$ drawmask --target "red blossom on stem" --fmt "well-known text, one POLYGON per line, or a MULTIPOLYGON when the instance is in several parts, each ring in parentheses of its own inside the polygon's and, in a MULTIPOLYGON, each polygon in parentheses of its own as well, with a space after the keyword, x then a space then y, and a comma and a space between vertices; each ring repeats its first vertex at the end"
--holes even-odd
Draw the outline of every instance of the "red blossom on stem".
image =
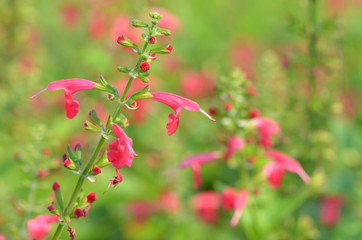
POLYGON ((156 38, 154 37, 150 37, 149 40, 150 45, 151 44, 155 44, 156 42, 156 38))
POLYGON ((118 138, 114 141, 110 142, 109 146, 110 150, 108 151, 107 152, 108 161, 112 163, 115 168, 118 169, 122 168, 123 166, 130 167, 131 167, 134 157, 137 156, 132 147, 133 143, 132 139, 128 137, 121 127, 120 128, 117 124, 113 124, 113 131, 115 135, 118 138))
POLYGON ((92 192, 88 194, 87 197, 87 203, 92 203, 97 200, 97 196, 96 193, 92 192))
POLYGON ((220 204, 220 200, 219 196, 216 192, 212 191, 205 191, 207 192, 203 192, 199 193, 192 198, 192 200, 191 204, 193 209, 201 219, 210 224, 215 224, 218 220, 219 217, 218 208, 220 204))
POLYGON ((182 168, 191 167, 193 171, 194 179, 194 185, 196 189, 200 188, 201 184, 201 166, 209 162, 217 160, 220 156, 219 152, 214 151, 216 152, 210 152, 198 154, 190 157, 181 162, 179 166, 182 168))
POLYGON ((92 172, 96 175, 100 174, 102 171, 100 167, 96 166, 94 166, 94 169, 93 167, 92 172))
POLYGON ((143 72, 146 72, 150 70, 150 64, 148 62, 144 61, 142 63, 141 61, 140 68, 143 72))
POLYGON ((227 145, 227 149, 225 153, 224 158, 226 160, 230 159, 235 153, 237 151, 243 149, 245 145, 245 141, 237 136, 233 136, 229 138, 227 145))
POLYGON ((333 195, 331 196, 326 196, 322 201, 322 206, 321 211, 319 217, 322 224, 327 227, 333 227, 339 222, 341 215, 341 210, 345 202, 345 198, 341 195, 333 195))
POLYGON ((74 210, 74 213, 77 218, 84 217, 85 215, 85 214, 84 210, 83 210, 79 208, 78 208, 74 210))
POLYGON ((58 182, 54 182, 52 186, 53 191, 55 191, 60 188, 60 186, 58 182))
POLYGON ((263 173, 267 178, 270 184, 274 188, 278 188, 280 185, 283 179, 285 171, 287 171, 298 174, 305 183, 310 183, 310 178, 307 174, 303 169, 300 163, 294 159, 283 153, 275 150, 266 152, 266 156, 272 159, 273 161, 267 164, 263 169, 263 173))
POLYGON ((174 133, 175 133, 178 127, 180 115, 183 108, 190 111, 195 112, 200 112, 207 116, 210 119, 215 122, 215 120, 204 111, 200 108, 199 104, 193 101, 175 94, 164 92, 155 92, 150 94, 154 95, 153 96, 153 100, 166 104, 174 110, 176 114, 170 113, 168 118, 168 122, 166 127, 168 131, 168 135, 170 136, 174 133))
POLYGON ((259 144, 264 147, 268 148, 273 146, 272 140, 273 136, 281 133, 281 130, 278 124, 278 123, 271 119, 264 117, 257 117, 259 118, 254 118, 254 123, 258 130, 259 136, 259 144))
POLYGON ((73 99, 72 95, 79 91, 83 90, 92 89, 96 83, 88 80, 75 78, 73 79, 68 79, 56 81, 49 83, 48 87, 44 89, 33 95, 32 94, 32 98, 36 97, 39 94, 45 91, 46 90, 54 91, 63 89, 64 91, 66 102, 65 106, 66 114, 67 118, 73 119, 79 112, 79 103, 78 101, 73 99))

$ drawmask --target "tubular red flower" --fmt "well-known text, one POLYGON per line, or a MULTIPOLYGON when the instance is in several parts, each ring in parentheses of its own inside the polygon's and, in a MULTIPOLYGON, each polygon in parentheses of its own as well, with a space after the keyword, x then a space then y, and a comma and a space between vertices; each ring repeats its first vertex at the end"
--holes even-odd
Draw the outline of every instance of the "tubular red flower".
POLYGON ((284 176, 284 172, 287 171, 298 174, 305 183, 309 183, 310 182, 310 178, 306 172, 303 169, 300 163, 294 159, 283 153, 275 150, 274 150, 266 152, 266 156, 274 160, 273 161, 273 162, 268 163, 264 168, 263 173, 268 179, 269 182, 273 188, 275 188, 279 187, 281 183, 284 176))
POLYGON ((175 94, 164 92, 154 92, 153 94, 152 92, 153 98, 153 100, 166 104, 174 110, 176 114, 170 113, 168 117, 168 122, 166 126, 168 133, 169 136, 176 132, 177 129, 179 124, 179 119, 182 109, 183 108, 190 111, 195 112, 200 112, 207 116, 210 119, 215 122, 215 120, 204 111, 203 111, 197 103, 193 101, 175 94))
POLYGON ((322 224, 327 227, 334 227, 339 221, 341 216, 341 212, 342 208, 345 203, 345 198, 341 195, 333 195, 329 196, 326 196, 322 201, 322 206, 321 211, 319 217, 322 224))
POLYGON ((122 168, 123 166, 130 167, 131 167, 133 160, 134 157, 137 156, 132 147, 133 143, 132 139, 128 137, 124 131, 117 124, 113 124, 113 131, 117 139, 109 144, 110 149, 107 153, 108 161, 112 163, 115 168, 118 169, 122 168))
POLYGON ((219 196, 216 192, 212 191, 207 191, 199 193, 192 198, 191 204, 193 209, 199 217, 207 223, 211 224, 215 224, 218 220, 219 217, 218 208, 220 204, 220 200, 219 196))
POLYGON ((235 211, 230 223, 231 226, 234 227, 238 224, 246 206, 248 198, 248 193, 247 191, 243 189, 237 194, 234 201, 234 205, 235 211))
POLYGON ((210 152, 198 154, 190 157, 181 162, 179 165, 182 168, 191 167, 193 171, 194 179, 194 184, 196 189, 200 188, 201 184, 201 165, 205 164, 209 162, 217 160, 220 156, 219 152, 213 151, 215 152, 210 152))
POLYGON ((245 141, 237 136, 234 136, 230 137, 227 144, 227 148, 226 152, 224 156, 225 160, 227 160, 234 155, 236 151, 241 150, 245 145, 245 141))
POLYGON ((258 129, 259 133, 259 144, 267 148, 267 147, 271 147, 273 146, 272 139, 274 135, 282 133, 278 124, 278 123, 271 119, 264 117, 253 118, 255 124, 258 129))
POLYGON ((73 79, 68 79, 56 81, 49 83, 48 87, 44 89, 33 95, 32 94, 32 98, 36 97, 39 94, 45 91, 46 90, 54 91, 63 89, 64 91, 66 102, 65 106, 66 112, 66 116, 71 119, 75 117, 78 114, 79 110, 79 103, 78 101, 73 99, 72 95, 79 91, 83 90, 92 89, 96 83, 88 80, 75 78, 73 79))

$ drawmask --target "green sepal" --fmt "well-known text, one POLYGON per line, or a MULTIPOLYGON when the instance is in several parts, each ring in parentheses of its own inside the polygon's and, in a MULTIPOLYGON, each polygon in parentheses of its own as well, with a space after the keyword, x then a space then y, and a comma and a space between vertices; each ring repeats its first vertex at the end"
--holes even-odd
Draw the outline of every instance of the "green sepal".
POLYGON ((60 189, 62 188, 59 188, 55 190, 55 194, 57 205, 58 207, 59 205, 60 212, 63 212, 64 208, 64 203, 63 196, 60 189))
MULTIPOLYGON (((80 169, 82 165, 82 152, 81 147, 77 149, 75 153, 71 148, 69 144, 67 147, 67 154, 68 158, 74 162, 78 167, 80 169)), ((79 144, 78 146, 80 146, 79 144)))
POLYGON ((105 166, 111 165, 111 162, 108 161, 107 154, 103 154, 101 158, 97 161, 96 166, 98 166, 100 168, 107 167, 105 166))
POLYGON ((151 50, 150 49, 150 53, 163 54, 167 54, 171 53, 171 51, 167 49, 170 45, 168 44, 166 44, 160 47, 156 48, 155 48, 151 50))
POLYGON ((103 77, 104 76, 100 76, 100 83, 102 84, 96 84, 94 88, 95 88, 102 91, 109 93, 113 95, 117 98, 121 98, 120 97, 118 90, 110 85, 103 77))
MULTIPOLYGON (((100 126, 103 126, 103 124, 99 117, 94 109, 92 109, 89 113, 89 117, 91 121, 100 126)), ((113 94, 112 95, 113 97, 113 94)))
POLYGON ((146 87, 134 94, 130 97, 130 98, 134 100, 145 99, 153 98, 153 96, 149 91, 150 88, 148 84, 146 87))
POLYGON ((136 27, 139 28, 137 27, 147 28, 150 26, 146 23, 137 19, 132 19, 132 26, 136 27))
POLYGON ((132 71, 130 69, 121 65, 118 65, 117 68, 118 71, 121 72, 125 73, 129 73, 132 71))
POLYGON ((167 29, 161 28, 156 28, 156 33, 160 34, 158 35, 170 36, 171 35, 171 31, 167 29))
POLYGON ((147 75, 143 74, 138 74, 138 78, 143 82, 146 83, 150 82, 150 80, 147 76, 150 74, 147 75))
POLYGON ((96 132, 101 132, 101 129, 93 124, 93 123, 87 120, 86 120, 84 125, 83 126, 84 129, 89 131, 96 132))
POLYGON ((126 116, 120 113, 113 121, 113 123, 116 123, 118 125, 122 128, 128 127, 129 125, 129 120, 125 117, 126 116))

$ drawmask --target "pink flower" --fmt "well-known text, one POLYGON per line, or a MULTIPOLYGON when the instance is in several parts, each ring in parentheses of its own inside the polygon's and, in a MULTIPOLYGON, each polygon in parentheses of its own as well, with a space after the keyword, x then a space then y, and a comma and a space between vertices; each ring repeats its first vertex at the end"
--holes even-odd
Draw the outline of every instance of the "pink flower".
POLYGON ((216 152, 210 152, 198 154, 190 157, 181 162, 179 166, 182 168, 191 167, 192 167, 194 178, 194 184, 197 189, 201 186, 201 165, 202 165, 209 162, 217 160, 219 157, 219 152, 214 151, 216 152))
POLYGON ((131 167, 133 160, 134 157, 137 156, 132 147, 133 143, 132 139, 128 137, 121 127, 120 128, 117 124, 113 124, 113 131, 117 139, 109 144, 110 149, 107 153, 108 161, 112 163, 115 168, 118 169, 122 168, 123 166, 130 167, 131 167))
POLYGON ((322 202, 322 207, 319 218, 323 225, 327 227, 333 227, 339 222, 341 214, 341 209, 344 204, 345 200, 343 196, 339 195, 331 195, 333 196, 328 196, 323 199, 322 202))
POLYGON ((78 114, 79 110, 79 103, 77 100, 73 100, 72 95, 79 91, 83 90, 92 89, 96 83, 88 80, 75 78, 73 79, 68 79, 56 81, 49 83, 48 87, 33 95, 32 98, 36 97, 39 94, 45 91, 46 90, 54 91, 63 89, 64 91, 66 102, 65 106, 66 112, 66 116, 71 119, 75 117, 78 114))
POLYGON ((242 139, 236 136, 231 136, 233 137, 230 137, 227 144, 227 148, 226 152, 224 156, 225 160, 227 160, 235 154, 235 152, 245 147, 245 141, 242 139))
POLYGON ((127 203, 127 211, 134 216, 135 220, 136 223, 141 224, 145 223, 148 220, 149 216, 158 212, 158 206, 156 203, 149 201, 134 201, 127 203))
POLYGON ((258 129, 259 137, 259 144, 265 147, 272 147, 273 144, 272 141, 273 136, 281 133, 280 127, 279 127, 278 123, 271 119, 264 117, 253 118, 255 124, 258 129))
POLYGON ((28 221, 27 225, 28 229, 28 231, 32 239, 40 239, 46 237, 46 235, 50 232, 51 228, 51 223, 59 221, 59 217, 55 215, 40 215, 28 221))
POLYGON ((74 27, 77 23, 79 19, 79 10, 76 5, 69 3, 66 4, 62 6, 61 12, 64 24, 69 27, 74 27))
POLYGON ((200 106, 195 102, 191 100, 182 97, 175 94, 163 92, 156 92, 152 93, 153 97, 153 100, 155 100, 165 104, 172 108, 175 112, 176 113, 175 115, 171 113, 169 114, 167 126, 166 127, 168 131, 168 135, 170 136, 174 133, 175 133, 178 127, 179 123, 179 119, 181 112, 182 108, 194 112, 201 112, 213 121, 215 122, 215 120, 200 108, 200 106))
POLYGON ((199 193, 192 198, 191 205, 193 209, 201 219, 210 224, 215 224, 218 220, 219 217, 218 208, 220 204, 220 200, 219 196, 216 192, 212 191, 207 191, 199 193))
POLYGON ((221 202, 223 206, 226 210, 235 210, 235 212, 230 222, 230 225, 234 227, 238 224, 239 221, 246 206, 247 202, 248 194, 246 190, 241 190, 238 192, 234 190, 236 189, 230 188, 226 188, 223 192, 221 196, 221 202))
POLYGON ((310 178, 307 174, 303 169, 299 162, 298 162, 287 155, 281 152, 273 150, 274 151, 268 151, 265 155, 273 160, 273 161, 269 163, 264 167, 263 172, 263 173, 267 178, 270 184, 273 188, 278 188, 280 185, 282 181, 284 176, 284 172, 287 171, 298 174, 304 182, 308 183, 310 182, 310 178))

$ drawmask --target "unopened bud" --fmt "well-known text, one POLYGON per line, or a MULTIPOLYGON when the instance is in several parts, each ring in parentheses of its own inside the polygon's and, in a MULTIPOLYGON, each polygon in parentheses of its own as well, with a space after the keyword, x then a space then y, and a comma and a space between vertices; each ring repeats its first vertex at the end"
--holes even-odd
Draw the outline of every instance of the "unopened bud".
POLYGON ((150 45, 151 44, 155 44, 156 42, 156 38, 154 37, 150 37, 149 40, 150 45))
POLYGON ((58 182, 54 182, 52 186, 53 191, 57 191, 56 190, 60 189, 60 186, 58 182))
POLYGON ((157 33, 161 35, 168 36, 172 35, 171 34, 171 31, 167 29, 159 28, 157 28, 157 33))
POLYGON ((94 169, 93 167, 92 172, 96 175, 100 174, 102 171, 100 167, 96 166, 94 166, 94 169))
POLYGON ((132 19, 132 26, 136 27, 140 27, 147 28, 148 26, 148 24, 142 21, 136 19, 132 19))
POLYGON ((76 209, 75 209, 74 213, 77 218, 84 217, 85 215, 84 211, 82 209, 78 208, 76 209))
POLYGON ((149 55, 149 59, 153 61, 157 59, 156 57, 156 53, 152 53, 149 55))
POLYGON ((151 12, 150 11, 149 16, 153 19, 159 20, 163 18, 163 16, 157 12, 151 12))
POLYGON ((140 64, 140 69, 144 72, 146 72, 150 70, 150 64, 148 62, 144 61, 140 64))
POLYGON ((129 68, 119 65, 118 64, 117 69, 119 72, 127 73, 130 73, 131 70, 129 68))
POLYGON ((55 211, 55 206, 53 204, 49 204, 51 205, 48 205, 47 209, 51 212, 55 211))
POLYGON ((97 197, 96 193, 92 192, 93 193, 89 193, 87 196, 87 203, 92 203, 97 200, 97 197))
POLYGON ((117 42, 119 44, 123 46, 128 47, 137 48, 137 45, 135 44, 129 39, 124 35, 122 35, 118 37, 117 42))

